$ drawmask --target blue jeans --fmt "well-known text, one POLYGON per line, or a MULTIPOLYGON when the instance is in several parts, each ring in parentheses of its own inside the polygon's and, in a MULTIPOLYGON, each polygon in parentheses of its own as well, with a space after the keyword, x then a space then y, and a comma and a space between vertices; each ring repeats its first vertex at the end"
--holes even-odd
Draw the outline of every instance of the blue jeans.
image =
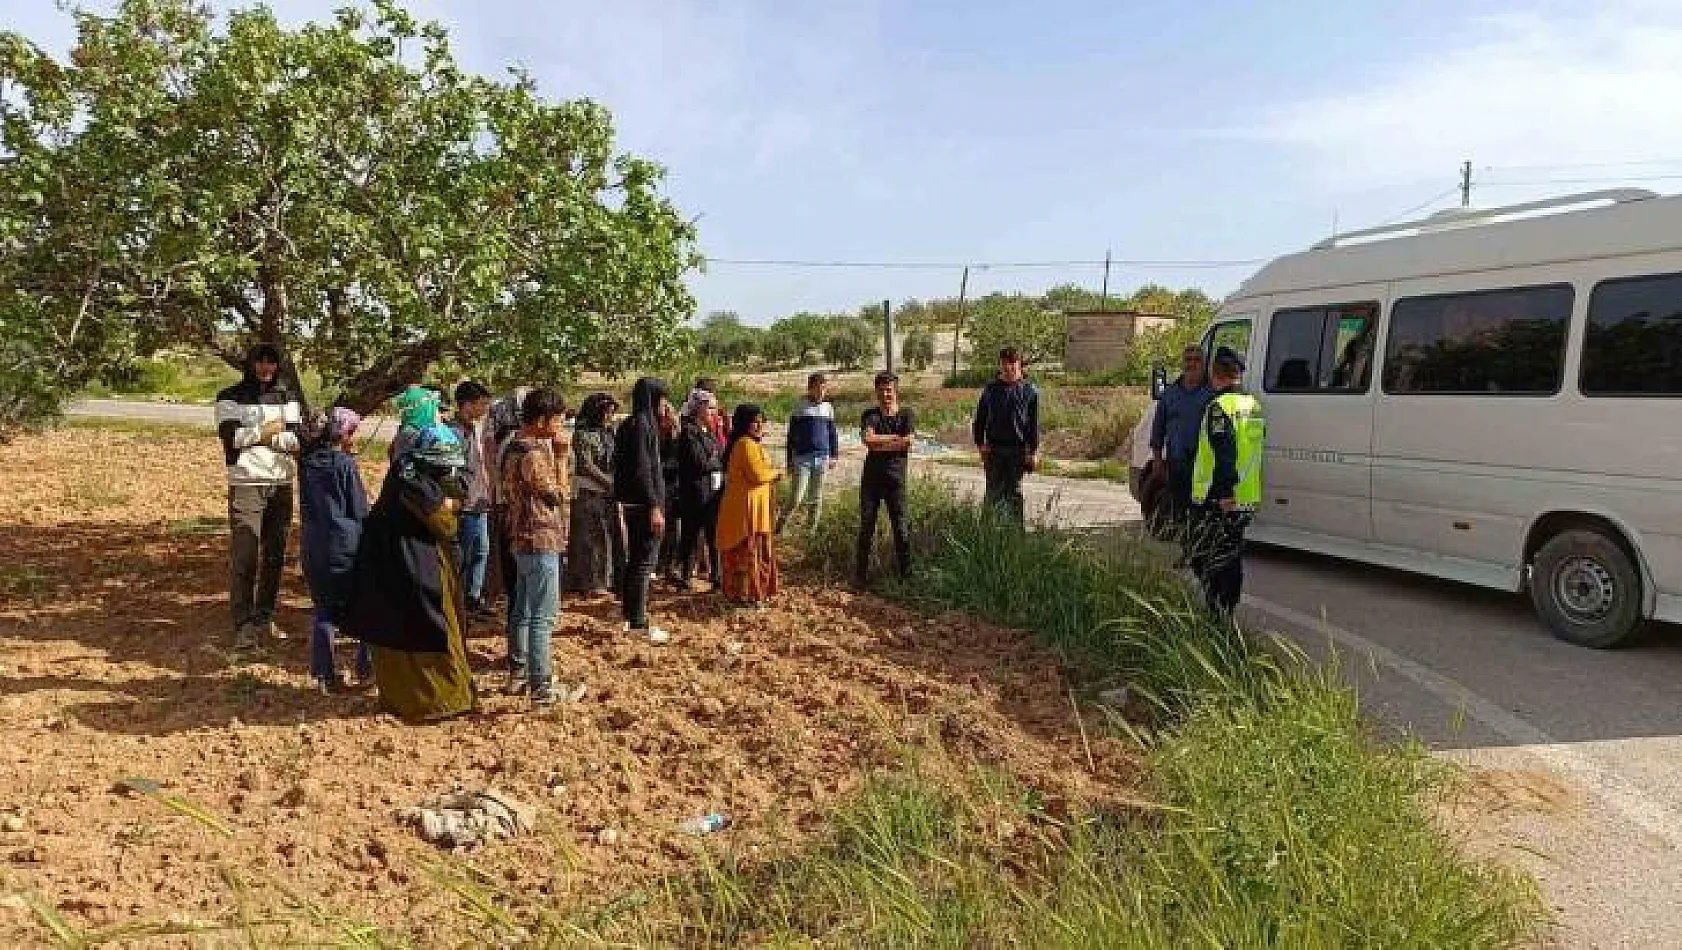
MULTIPOLYGON (((334 642, 337 631, 335 625, 331 622, 329 607, 317 606, 314 611, 311 633, 311 673, 316 680, 325 681, 333 679, 337 673, 334 655, 334 642)), ((356 658, 356 674, 359 680, 368 680, 372 674, 369 652, 366 643, 359 643, 356 658)))
POLYGON ((458 527, 457 548, 465 596, 470 604, 478 604, 482 598, 489 551, 488 516, 486 512, 468 512, 458 515, 458 527))
POLYGON ((791 495, 787 506, 778 517, 777 529, 779 533, 797 510, 803 507, 807 509, 809 528, 816 526, 822 517, 824 481, 829 468, 830 458, 824 455, 797 456, 791 461, 790 474, 792 481, 791 495))
POLYGON ((562 561, 559 553, 515 553, 515 559, 519 578, 512 621, 508 631, 508 655, 511 674, 517 677, 523 673, 534 693, 549 690, 552 673, 551 640, 557 617, 562 561))

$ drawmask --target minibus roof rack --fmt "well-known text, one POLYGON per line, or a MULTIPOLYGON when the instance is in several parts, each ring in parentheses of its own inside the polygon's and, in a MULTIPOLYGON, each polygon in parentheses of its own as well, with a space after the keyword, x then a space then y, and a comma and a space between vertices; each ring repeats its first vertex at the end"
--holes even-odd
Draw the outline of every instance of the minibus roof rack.
POLYGON ((1357 240, 1407 232, 1423 232, 1436 229, 1446 229, 1491 223, 1517 214, 1603 202, 1620 203, 1645 200, 1660 197, 1657 193, 1646 189, 1620 188, 1591 191, 1486 209, 1449 209, 1421 219, 1336 234, 1313 245, 1312 250, 1333 249, 1357 240))

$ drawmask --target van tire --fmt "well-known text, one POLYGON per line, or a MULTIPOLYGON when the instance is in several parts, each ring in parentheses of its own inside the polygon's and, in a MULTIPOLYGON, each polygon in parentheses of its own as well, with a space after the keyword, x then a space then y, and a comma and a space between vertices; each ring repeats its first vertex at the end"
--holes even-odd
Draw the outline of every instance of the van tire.
POLYGON ((1582 646, 1599 649, 1616 647, 1628 641, 1641 625, 1642 588, 1640 575, 1628 552, 1615 538, 1593 528, 1574 528, 1553 536, 1539 549, 1533 561, 1529 587, 1536 612, 1558 638, 1582 646))

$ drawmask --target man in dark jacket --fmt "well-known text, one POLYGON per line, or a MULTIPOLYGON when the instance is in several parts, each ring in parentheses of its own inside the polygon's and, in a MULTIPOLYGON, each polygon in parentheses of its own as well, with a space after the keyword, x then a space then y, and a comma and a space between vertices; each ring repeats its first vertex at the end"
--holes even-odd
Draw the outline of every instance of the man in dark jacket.
POLYGON ((1034 384, 1026 379, 1022 355, 1015 347, 1008 347, 1000 352, 998 377, 983 389, 972 424, 972 436, 984 465, 986 479, 985 504, 998 509, 1020 524, 1024 519, 1024 502, 1021 486, 1023 476, 1038 467, 1039 429, 1039 394, 1034 384))
POLYGON ((664 506, 666 491, 660 448, 662 408, 667 404, 667 388, 661 380, 644 376, 633 385, 631 413, 616 432, 614 452, 615 498, 621 504, 627 532, 628 558, 621 586, 621 603, 628 631, 648 637, 654 644, 668 641, 668 633, 650 624, 647 611, 649 584, 665 527, 664 506))
POLYGON ((299 452, 302 427, 302 402, 281 377, 282 357, 278 347, 268 343, 256 345, 248 354, 241 382, 220 392, 215 403, 215 417, 226 467, 229 488, 230 556, 230 602, 236 651, 257 648, 262 637, 277 635, 273 620, 294 504, 295 455, 299 452))
POLYGON ((483 594, 489 555, 489 516, 491 509, 491 480, 501 474, 492 472, 484 454, 483 423, 492 405, 492 393, 483 385, 471 379, 460 383, 455 390, 456 414, 448 424, 457 434, 464 446, 468 469, 467 494, 458 513, 457 555, 468 612, 476 619, 492 619, 495 615, 485 604, 483 594))

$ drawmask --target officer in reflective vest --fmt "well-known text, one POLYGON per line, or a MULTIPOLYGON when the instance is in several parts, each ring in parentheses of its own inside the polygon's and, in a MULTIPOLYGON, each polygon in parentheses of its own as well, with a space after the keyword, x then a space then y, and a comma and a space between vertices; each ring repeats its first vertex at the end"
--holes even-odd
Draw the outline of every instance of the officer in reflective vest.
POLYGON ((1242 360, 1232 349, 1220 347, 1212 362, 1210 376, 1216 394, 1205 411, 1193 471, 1192 500, 1198 514, 1190 560, 1211 609, 1229 616, 1239 603, 1243 581, 1242 558, 1245 533, 1262 498, 1262 470, 1266 425, 1261 403, 1239 387, 1244 365, 1242 360))

